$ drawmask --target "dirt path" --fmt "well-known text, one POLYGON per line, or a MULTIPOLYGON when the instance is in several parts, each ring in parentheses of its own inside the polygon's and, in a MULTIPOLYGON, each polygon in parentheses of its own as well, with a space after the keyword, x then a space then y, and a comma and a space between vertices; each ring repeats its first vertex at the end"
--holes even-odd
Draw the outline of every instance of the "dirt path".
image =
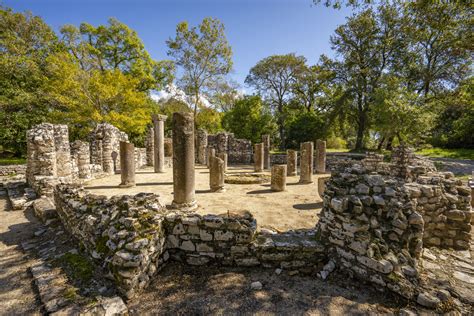
POLYGON ((21 241, 29 239, 34 234, 35 228, 38 223, 31 212, 25 211, 9 211, 9 206, 7 200, 4 196, 0 196, 0 308, 0 315, 41 315, 40 305, 35 294, 32 283, 32 278, 28 271, 32 259, 27 258, 20 249, 20 245, 21 241))
POLYGON ((439 169, 443 171, 448 171, 452 172, 456 175, 470 175, 474 170, 474 161, 472 160, 463 159, 441 158, 428 158, 433 161, 437 167, 439 169))

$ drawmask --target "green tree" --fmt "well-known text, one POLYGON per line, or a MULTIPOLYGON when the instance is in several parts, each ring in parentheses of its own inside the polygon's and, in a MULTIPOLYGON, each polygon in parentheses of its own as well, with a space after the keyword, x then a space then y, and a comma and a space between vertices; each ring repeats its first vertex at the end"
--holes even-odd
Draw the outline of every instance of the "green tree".
POLYGON ((308 111, 301 112, 300 110, 296 115, 291 121, 287 122, 287 148, 299 149, 300 143, 310 141, 316 142, 317 139, 325 139, 327 135, 327 128, 325 124, 326 121, 324 116, 313 111, 308 111))
POLYGON ((284 128, 285 124, 284 109, 292 95, 292 90, 293 86, 297 80, 299 74, 304 70, 306 59, 302 56, 297 56, 292 53, 285 55, 276 55, 270 56, 261 60, 254 66, 250 70, 249 75, 245 78, 245 83, 254 88, 262 95, 275 111, 277 115, 277 123, 278 123, 281 148, 283 149, 285 145, 285 132, 284 128))
POLYGON ((145 49, 143 42, 135 31, 131 30, 128 26, 114 18, 110 18, 107 25, 100 25, 95 27, 87 23, 82 23, 79 28, 73 25, 66 25, 61 28, 62 39, 61 40, 63 44, 74 57, 78 60, 79 64, 83 70, 98 70, 102 71, 113 70, 118 70, 139 80, 137 88, 142 91, 147 91, 151 89, 155 89, 159 90, 168 84, 172 82, 174 73, 174 64, 170 61, 157 61, 153 60, 145 49))
POLYGON ((197 115, 196 120, 196 127, 198 128, 202 128, 206 130, 210 133, 215 133, 221 131, 222 131, 222 124, 221 124, 223 113, 222 113, 210 108, 205 108, 200 111, 197 115))
POLYGON ((222 120, 222 124, 225 129, 235 134, 236 137, 241 138, 248 139, 255 143, 261 142, 261 136, 265 134, 273 135, 276 130, 276 127, 273 121, 272 116, 268 108, 264 104, 259 96, 245 96, 245 97, 237 101, 232 109, 224 113, 222 120))
POLYGON ((228 74, 232 68, 232 51, 224 32, 224 26, 219 20, 211 18, 204 18, 198 28, 194 27, 190 28, 187 22, 182 22, 177 25, 175 39, 171 38, 166 42, 169 48, 168 55, 172 57, 177 65, 182 68, 182 75, 178 82, 178 84, 183 91, 194 98, 194 117, 196 118, 199 105, 199 97, 203 94, 219 80, 224 76, 228 74))
POLYGON ((58 49, 56 35, 40 17, 34 16, 29 12, 23 13, 17 13, 8 8, 0 7, 0 145, 0 151, 10 151, 17 155, 25 154, 26 148, 26 130, 45 119, 48 114, 48 101, 44 94, 47 63, 46 62, 47 57, 58 49))

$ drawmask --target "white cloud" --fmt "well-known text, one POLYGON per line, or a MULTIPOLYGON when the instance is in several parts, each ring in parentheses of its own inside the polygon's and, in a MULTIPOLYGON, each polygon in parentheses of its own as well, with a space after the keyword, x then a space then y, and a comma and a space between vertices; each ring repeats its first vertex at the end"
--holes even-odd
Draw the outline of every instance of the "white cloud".
MULTIPOLYGON (((150 95, 152 99, 158 102, 166 101, 172 98, 183 102, 187 104, 188 106, 193 107, 194 102, 193 102, 191 97, 187 95, 180 89, 174 84, 166 86, 164 90, 156 91, 151 91, 150 95)), ((201 103, 208 107, 212 106, 210 102, 202 94, 199 98, 201 103)))

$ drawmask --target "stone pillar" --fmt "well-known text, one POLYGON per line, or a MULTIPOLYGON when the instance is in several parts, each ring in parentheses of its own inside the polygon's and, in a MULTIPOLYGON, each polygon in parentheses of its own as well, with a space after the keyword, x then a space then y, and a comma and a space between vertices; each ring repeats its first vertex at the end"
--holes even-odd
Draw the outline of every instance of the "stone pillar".
POLYGON ((76 163, 78 170, 78 177, 81 179, 88 179, 92 178, 90 163, 90 147, 89 143, 84 141, 76 140, 71 146, 75 153, 76 163))
POLYGON ((326 171, 326 141, 321 140, 317 140, 316 143, 316 164, 315 168, 316 173, 325 173, 326 171))
POLYGON ((153 166, 154 164, 154 131, 153 127, 149 127, 147 131, 146 140, 145 138, 146 156, 147 166, 153 166))
POLYGON ((57 177, 72 177, 72 168, 70 151, 70 147, 68 129, 68 125, 54 125, 54 142, 56 151, 56 155, 57 177))
POLYGON ((217 157, 211 157, 210 160, 211 161, 210 166, 210 188, 212 192, 223 192, 225 191, 224 186, 224 161, 221 159, 217 157))
POLYGON ((264 169, 270 169, 270 135, 266 134, 267 135, 262 135, 262 141, 264 148, 264 169))
POLYGON ((224 172, 227 172, 227 169, 228 157, 227 153, 220 153, 216 156, 219 158, 223 160, 224 164, 224 172))
POLYGON ((168 117, 164 115, 157 114, 153 115, 154 133, 154 173, 164 173, 164 156, 165 158, 164 151, 164 123, 167 118, 168 117))
POLYGON ((314 147, 313 142, 305 142, 300 145, 301 160, 300 165, 300 178, 299 182, 302 183, 311 183, 313 182, 312 178, 313 170, 313 155, 314 147))
POLYGON ((192 207, 196 206, 195 195, 195 173, 194 132, 194 124, 193 113, 186 113, 181 112, 173 114, 173 181, 174 197, 172 205, 176 208, 183 207, 192 207))
POLYGON ((264 168, 264 147, 263 143, 258 143, 254 145, 254 166, 255 172, 262 172, 264 168))
POLYGON ((293 150, 287 150, 287 176, 296 176, 297 174, 297 151, 293 150))
POLYGON ((197 132, 196 141, 197 161, 198 163, 203 165, 207 165, 206 155, 208 153, 206 152, 208 144, 208 139, 207 141, 208 136, 207 131, 203 129, 198 129, 197 132))
POLYGON ((279 192, 280 191, 285 191, 286 189, 286 181, 287 169, 287 165, 273 165, 271 169, 271 190, 279 192))
POLYGON ((326 183, 330 178, 330 176, 320 176, 322 177, 318 177, 318 193, 321 199, 323 200, 324 193, 326 185, 326 183))
POLYGON ((133 144, 128 142, 120 141, 120 160, 121 182, 119 187, 126 188, 135 186, 135 149, 133 144))
POLYGON ((207 147, 207 161, 206 163, 208 168, 210 168, 211 161, 211 157, 215 157, 216 153, 215 149, 211 147, 207 147))

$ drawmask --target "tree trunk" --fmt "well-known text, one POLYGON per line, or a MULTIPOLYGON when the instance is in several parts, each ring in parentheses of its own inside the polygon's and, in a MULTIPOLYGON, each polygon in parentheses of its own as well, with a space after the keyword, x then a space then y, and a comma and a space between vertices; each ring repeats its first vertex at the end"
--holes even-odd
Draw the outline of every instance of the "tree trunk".
POLYGON ((359 107, 358 114, 357 131, 357 135, 355 149, 359 150, 363 149, 364 143, 363 145, 363 140, 364 134, 366 127, 366 113, 363 109, 361 104, 362 100, 359 100, 359 104, 358 109, 359 107))
POLYGON ((378 149, 380 152, 381 148, 382 150, 383 144, 385 141, 385 137, 382 137, 382 138, 379 143, 377 147, 377 151, 378 149))
POLYGON ((393 142, 394 136, 390 136, 388 139, 386 147, 387 150, 392 150, 393 148, 393 142))

